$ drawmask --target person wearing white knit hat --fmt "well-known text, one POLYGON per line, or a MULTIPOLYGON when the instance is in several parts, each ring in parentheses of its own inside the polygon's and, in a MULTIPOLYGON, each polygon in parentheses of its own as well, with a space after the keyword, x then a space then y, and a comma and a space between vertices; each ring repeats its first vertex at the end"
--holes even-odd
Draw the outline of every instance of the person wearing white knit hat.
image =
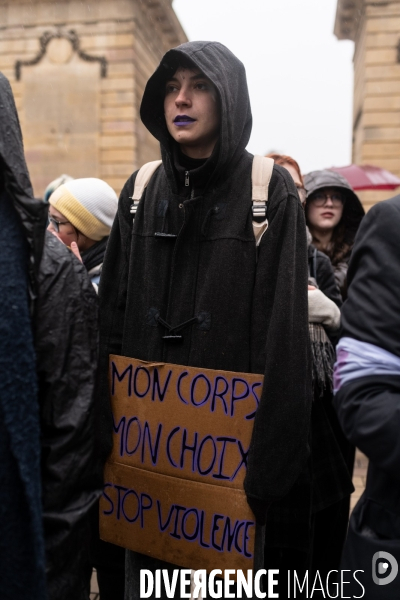
POLYGON ((105 181, 95 178, 82 178, 69 181, 58 187, 49 198, 49 224, 48 229, 66 245, 71 248, 75 255, 82 260, 96 289, 100 278, 101 269, 108 238, 118 206, 118 199, 116 193, 105 181))

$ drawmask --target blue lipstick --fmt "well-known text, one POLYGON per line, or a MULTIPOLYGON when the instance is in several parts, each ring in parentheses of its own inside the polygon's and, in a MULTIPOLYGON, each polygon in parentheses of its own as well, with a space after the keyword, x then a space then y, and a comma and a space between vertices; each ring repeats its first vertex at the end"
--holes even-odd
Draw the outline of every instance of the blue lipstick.
POLYGON ((178 126, 185 126, 189 125, 194 122, 196 120, 186 115, 178 115, 174 120, 174 124, 178 126))

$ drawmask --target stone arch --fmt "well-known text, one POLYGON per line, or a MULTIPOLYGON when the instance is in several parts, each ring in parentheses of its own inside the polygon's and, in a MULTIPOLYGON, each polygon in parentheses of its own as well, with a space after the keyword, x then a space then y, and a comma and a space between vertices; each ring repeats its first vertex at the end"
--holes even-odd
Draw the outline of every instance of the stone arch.
POLYGON ((105 58, 88 55, 80 50, 79 39, 74 31, 64 32, 44 32, 40 39, 40 49, 37 55, 29 60, 15 62, 16 78, 21 81, 21 123, 24 139, 25 150, 35 194, 41 196, 48 183, 64 172, 74 177, 95 177, 99 175, 100 102, 101 78, 106 77, 107 63, 105 58))

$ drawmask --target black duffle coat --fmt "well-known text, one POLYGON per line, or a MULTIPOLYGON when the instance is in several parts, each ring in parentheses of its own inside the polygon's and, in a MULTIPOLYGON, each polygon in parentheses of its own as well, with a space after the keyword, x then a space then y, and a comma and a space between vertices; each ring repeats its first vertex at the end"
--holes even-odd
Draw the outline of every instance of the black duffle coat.
POLYGON ((121 194, 118 211, 110 237, 100 282, 102 387, 104 453, 110 452, 112 420, 108 396, 107 375, 108 355, 113 353, 150 361, 160 361, 206 368, 264 374, 264 388, 255 419, 254 430, 249 453, 245 489, 250 505, 260 518, 268 505, 287 494, 306 467, 309 450, 309 425, 312 400, 307 301, 307 245, 304 214, 292 179, 285 169, 275 165, 269 189, 268 213, 269 227, 257 250, 252 226, 251 183, 252 155, 245 150, 251 130, 251 112, 243 65, 221 43, 193 42, 168 52, 147 86, 141 108, 142 121, 161 143, 163 164, 153 176, 141 200, 134 222, 130 210, 136 173, 129 178, 121 194), (200 167, 187 172, 179 163, 179 152, 166 129, 160 92, 167 77, 173 74, 182 57, 189 58, 211 79, 218 91, 221 109, 221 128, 219 141, 212 156, 200 167), (182 343, 173 345, 163 338, 169 331, 158 321, 157 316, 174 328, 181 326, 182 343))

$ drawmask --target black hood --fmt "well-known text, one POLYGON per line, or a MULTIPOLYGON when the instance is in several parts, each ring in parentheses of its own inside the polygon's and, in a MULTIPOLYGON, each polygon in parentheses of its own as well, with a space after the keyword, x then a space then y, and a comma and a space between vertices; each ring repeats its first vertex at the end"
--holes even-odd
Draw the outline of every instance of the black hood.
POLYGON ((41 257, 47 220, 47 206, 40 201, 34 199, 32 187, 24 155, 22 136, 20 125, 12 91, 8 79, 0 72, 0 109, 1 113, 0 124, 0 187, 9 201, 13 202, 21 220, 30 249, 30 267, 31 283, 33 287, 41 257))
POLYGON ((174 174, 173 159, 174 149, 177 145, 168 132, 164 115, 164 99, 165 83, 175 72, 182 61, 185 65, 189 61, 210 79, 218 91, 220 104, 221 124, 219 141, 212 156, 202 168, 209 171, 209 183, 222 175, 228 166, 232 168, 247 146, 252 128, 252 117, 245 70, 244 66, 229 49, 217 42, 206 42, 199 41, 186 43, 166 53, 157 69, 148 82, 143 97, 140 110, 141 118, 145 126, 160 143, 163 161, 169 179, 174 174))
POLYGON ((339 188, 345 195, 346 201, 344 205, 342 220, 345 224, 346 230, 346 241, 352 245, 356 234, 361 221, 365 213, 364 209, 358 197, 346 179, 338 173, 328 169, 311 172, 304 176, 304 183, 307 193, 307 198, 305 207, 307 216, 307 207, 310 196, 316 191, 328 187, 332 187, 339 188))

